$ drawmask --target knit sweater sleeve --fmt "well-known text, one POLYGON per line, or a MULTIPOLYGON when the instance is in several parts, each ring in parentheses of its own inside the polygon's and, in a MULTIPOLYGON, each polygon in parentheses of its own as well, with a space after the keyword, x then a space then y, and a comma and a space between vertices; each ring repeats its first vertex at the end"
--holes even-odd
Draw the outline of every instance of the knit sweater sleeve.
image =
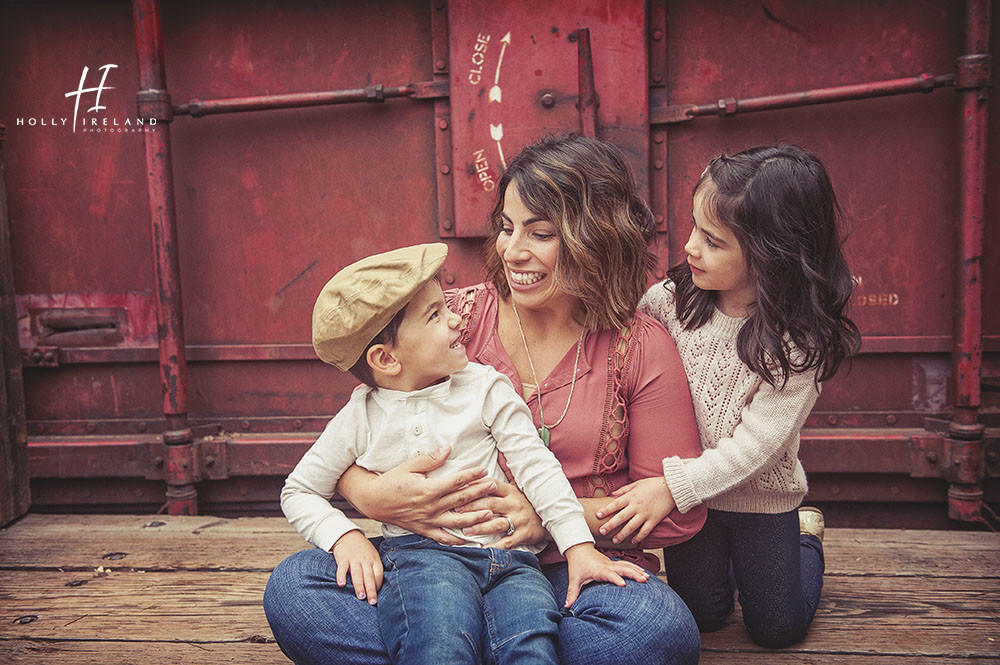
MULTIPOLYGON (((735 487, 798 444, 800 431, 819 395, 814 372, 793 373, 783 387, 780 382, 775 387, 763 381, 757 390, 741 408, 739 422, 731 435, 720 440, 715 448, 706 449, 699 457, 692 459, 669 457, 663 460, 664 475, 679 510, 685 512, 707 500, 735 487)), ((720 409, 737 407, 720 405, 720 409)))

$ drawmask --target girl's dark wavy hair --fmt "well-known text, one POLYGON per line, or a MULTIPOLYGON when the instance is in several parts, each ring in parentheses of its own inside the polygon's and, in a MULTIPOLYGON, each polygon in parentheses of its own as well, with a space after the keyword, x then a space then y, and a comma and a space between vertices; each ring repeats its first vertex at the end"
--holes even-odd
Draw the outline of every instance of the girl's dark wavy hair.
MULTIPOLYGON (((844 239, 839 226, 843 216, 826 170, 816 155, 796 146, 780 145, 753 148, 732 156, 720 155, 711 161, 694 188, 694 194, 702 190, 707 214, 733 232, 744 254, 751 279, 756 289, 756 304, 736 338, 739 358, 771 385, 785 384, 790 373, 816 369, 818 382, 833 377, 842 363, 860 350, 860 331, 846 313, 855 284, 842 250, 844 239)), ((667 274, 675 285, 676 314, 686 329, 697 329, 711 318, 719 294, 695 287, 687 262, 672 267, 667 274)))

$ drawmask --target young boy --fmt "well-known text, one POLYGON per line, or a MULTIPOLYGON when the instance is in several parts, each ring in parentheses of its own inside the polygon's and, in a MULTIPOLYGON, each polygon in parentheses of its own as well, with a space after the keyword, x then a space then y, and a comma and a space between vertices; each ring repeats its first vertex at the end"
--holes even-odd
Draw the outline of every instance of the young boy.
POLYGON ((343 472, 354 463, 375 472, 384 472, 411 457, 451 443, 453 449, 448 461, 431 475, 448 475, 465 468, 485 467, 498 482, 507 479, 496 460, 502 451, 518 486, 522 489, 568 562, 571 582, 565 605, 569 608, 584 583, 601 580, 624 585, 623 576, 643 582, 649 575, 631 563, 610 560, 596 550, 582 510, 557 460, 540 441, 529 410, 508 379, 493 368, 468 362, 459 338, 460 317, 447 309, 437 275, 448 251, 443 243, 407 247, 370 257, 344 268, 328 282, 317 299, 313 315, 313 344, 319 358, 364 380, 287 479, 280 500, 289 522, 310 542, 334 554, 341 584, 349 571, 357 596, 377 604, 380 630, 393 662, 480 662, 489 650, 495 662, 556 663, 559 611, 550 585, 541 572, 534 553, 525 549, 507 551, 488 547, 500 537, 475 537, 452 531, 469 545, 445 546, 387 523, 383 525, 382 559, 356 526, 328 502, 343 472))

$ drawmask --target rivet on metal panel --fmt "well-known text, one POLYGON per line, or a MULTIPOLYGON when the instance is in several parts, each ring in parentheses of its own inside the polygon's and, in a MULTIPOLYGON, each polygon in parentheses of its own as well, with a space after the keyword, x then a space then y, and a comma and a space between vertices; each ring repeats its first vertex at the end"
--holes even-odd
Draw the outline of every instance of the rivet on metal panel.
POLYGON ((153 462, 154 466, 158 467, 162 467, 164 463, 164 458, 161 456, 157 456, 153 458, 153 462))
POLYGON ((205 462, 206 466, 212 466, 215 464, 216 460, 213 456, 210 455, 205 458, 205 462))
POLYGON ((654 72, 652 77, 654 81, 659 82, 663 81, 663 74, 660 72, 654 72))
POLYGON ((369 86, 364 89, 367 102, 376 103, 385 102, 384 87, 382 84, 375 84, 377 85, 369 86))
POLYGON ((36 363, 40 363, 43 358, 42 352, 38 349, 34 349, 30 355, 31 360, 36 363))
POLYGON ((303 425, 302 421, 298 419, 295 419, 292 424, 294 429, 298 430, 302 429, 303 425))
POLYGON ((656 214, 655 218, 658 225, 662 225, 664 221, 664 216, 661 214, 656 214))
POLYGON ((661 160, 655 160, 654 164, 654 168, 658 170, 664 169, 663 168, 665 163, 661 160))
POLYGON ((656 41, 659 41, 663 39, 663 31, 659 29, 655 29, 652 34, 652 38, 656 41))
POLYGON ((435 67, 438 71, 442 71, 446 69, 446 64, 445 60, 441 59, 438 59, 435 63, 435 67))
POLYGON ((46 363, 51 363, 55 361, 56 355, 54 351, 50 350, 43 353, 43 358, 46 363))
POLYGON ((894 414, 890 414, 886 416, 886 423, 889 425, 895 425, 897 421, 897 416, 893 415, 894 414))
POLYGON ((554 107, 556 103, 555 97, 550 93, 546 93, 541 96, 540 103, 545 108, 550 109, 554 107))
POLYGON ((929 451, 925 454, 925 458, 929 464, 935 465, 938 461, 938 454, 934 451, 929 451))
POLYGON ((447 130, 449 126, 449 124, 447 120, 442 118, 438 120, 438 128, 441 130, 447 130))
POLYGON ((250 428, 250 422, 244 419, 241 423, 241 428, 244 430, 249 430, 250 428))
POLYGON ((137 430, 141 433, 146 432, 148 428, 147 424, 143 422, 141 422, 136 425, 137 430))
POLYGON ((828 424, 832 426, 833 426, 837 425, 838 421, 838 420, 837 416, 833 415, 829 415, 826 419, 828 424))
POLYGON ((890 493, 894 495, 899 495, 901 490, 900 490, 899 486, 894 485, 890 487, 890 493))
POLYGON ((442 164, 440 168, 440 172, 445 175, 448 175, 450 172, 450 166, 446 164, 442 164))
POLYGON ((448 273, 446 273, 444 277, 444 281, 449 285, 453 285, 456 281, 456 279, 455 275, 448 273))
POLYGON ((449 231, 453 229, 454 225, 453 221, 449 219, 446 219, 442 221, 442 228, 449 231))
POLYGON ((654 136, 654 142, 658 144, 662 144, 665 139, 664 135, 661 133, 656 133, 654 136))
POLYGON ((90 433, 91 433, 95 432, 97 428, 97 424, 90 422, 92 423, 87 423, 86 427, 86 431, 90 433))
POLYGON ((831 488, 831 493, 835 495, 839 495, 841 492, 841 488, 837 485, 833 485, 831 488))

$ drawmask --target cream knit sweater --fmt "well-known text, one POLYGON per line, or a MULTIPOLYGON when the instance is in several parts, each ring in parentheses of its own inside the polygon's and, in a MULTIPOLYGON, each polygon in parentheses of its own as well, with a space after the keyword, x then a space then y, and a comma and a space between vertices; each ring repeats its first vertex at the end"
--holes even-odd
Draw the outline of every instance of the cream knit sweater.
POLYGON ((685 330, 676 317, 672 282, 666 281, 652 286, 640 302, 640 309, 661 321, 675 340, 688 379, 703 451, 701 457, 690 459, 671 457, 663 460, 664 476, 681 513, 704 501, 710 509, 756 513, 780 513, 798 508, 807 490, 806 476, 797 456, 800 440, 799 433, 819 394, 814 372, 792 374, 784 386, 772 387, 740 360, 737 353, 736 337, 745 319, 730 317, 717 310, 706 324, 696 330, 685 330))

